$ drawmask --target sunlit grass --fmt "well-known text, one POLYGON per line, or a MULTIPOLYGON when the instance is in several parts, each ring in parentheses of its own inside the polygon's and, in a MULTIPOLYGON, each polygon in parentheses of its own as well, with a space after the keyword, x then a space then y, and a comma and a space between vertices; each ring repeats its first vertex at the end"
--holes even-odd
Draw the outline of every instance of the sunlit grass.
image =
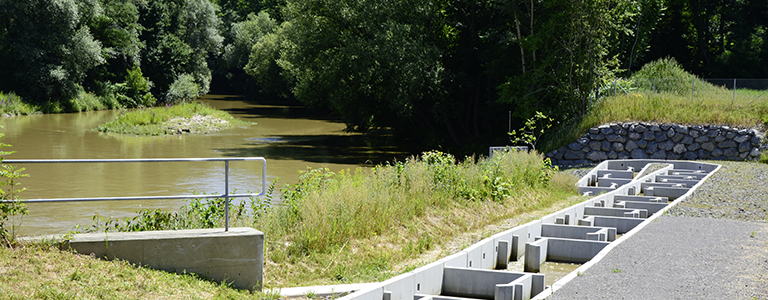
POLYGON ((233 117, 227 113, 198 102, 186 103, 170 106, 150 108, 145 108, 128 111, 119 116, 116 120, 99 126, 99 130, 105 132, 111 132, 124 134, 147 135, 162 135, 178 133, 182 128, 178 125, 168 123, 179 118, 190 119, 196 116, 200 116, 211 117, 206 120, 221 120, 225 122, 194 124, 189 126, 199 126, 194 128, 202 133, 228 128, 245 126, 251 124, 233 117))
POLYGON ((575 177, 561 172, 546 171, 541 154, 509 153, 493 159, 467 160, 455 163, 439 158, 431 163, 423 157, 368 170, 347 171, 336 173, 320 170, 309 171, 292 190, 302 193, 298 198, 284 192, 283 203, 249 226, 267 232, 265 268, 265 285, 272 288, 326 284, 379 281, 452 253, 445 250, 449 243, 465 233, 480 230, 486 226, 530 212, 541 215, 576 199, 575 177))
POLYGON ((768 94, 758 98, 762 92, 753 90, 737 89, 734 97, 733 91, 720 86, 713 85, 685 72, 672 60, 664 60, 650 63, 628 80, 623 81, 623 88, 615 95, 599 99, 584 117, 576 120, 563 120, 559 128, 545 135, 540 148, 546 152, 575 141, 590 128, 609 123, 630 122, 670 123, 692 125, 722 125, 746 128, 768 125, 768 94), (691 87, 695 87, 694 93, 691 87))
POLYGON ((26 103, 22 101, 21 97, 12 92, 5 93, 0 90, 0 115, 27 115, 40 113, 40 110, 36 107, 32 105, 26 103))
POLYGON ((200 279, 194 276, 168 273, 130 264, 124 261, 104 261, 85 255, 78 255, 43 244, 23 244, 13 248, 0 247, 0 298, 7 299, 190 299, 213 298, 266 298, 270 295, 236 290, 220 284, 200 279))

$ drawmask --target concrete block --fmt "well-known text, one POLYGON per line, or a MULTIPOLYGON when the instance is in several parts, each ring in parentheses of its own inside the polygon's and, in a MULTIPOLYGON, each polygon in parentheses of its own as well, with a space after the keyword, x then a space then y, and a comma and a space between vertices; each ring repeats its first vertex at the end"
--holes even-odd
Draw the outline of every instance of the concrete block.
POLYGON ((584 207, 584 215, 601 216, 607 216, 620 217, 624 216, 624 213, 631 213, 637 210, 640 218, 647 218, 648 214, 647 210, 629 209, 621 208, 599 207, 584 207))
POLYGON ((615 195, 614 198, 615 201, 621 201, 644 202, 668 203, 668 199, 667 197, 649 196, 635 196, 619 195, 615 195))
POLYGON ((524 272, 532 272, 536 273, 540 272, 541 264, 547 260, 547 256, 548 238, 543 238, 539 240, 534 242, 530 242, 526 244, 524 267, 524 272))
MULTIPOLYGON (((547 237, 575 239, 587 239, 587 235, 590 233, 594 233, 602 231, 607 232, 609 228, 599 227, 573 226, 568 225, 546 224, 542 224, 542 237, 547 237)), ((614 233, 614 240, 615 238, 615 228, 611 228, 614 233)))
POLYGON ((687 186, 683 184, 670 183, 656 182, 644 182, 642 183, 641 184, 641 190, 645 190, 649 187, 655 187, 653 188, 660 187, 670 187, 683 188, 687 188, 687 186))
POLYGON ((595 217, 589 216, 586 217, 578 220, 577 223, 578 226, 593 226, 594 218, 595 217))
POLYGON ((497 284, 496 286, 494 300, 508 299, 509 300, 517 300, 530 299, 532 295, 531 294, 531 287, 533 279, 532 274, 524 274, 524 275, 507 284, 497 284))
POLYGON ((656 182, 666 183, 679 184, 683 184, 685 188, 686 187, 691 187, 698 183, 700 181, 698 180, 694 180, 676 179, 672 179, 666 178, 664 179, 659 180, 656 182))
POLYGON ((603 193, 611 192, 611 191, 615 190, 615 188, 605 187, 585 186, 580 186, 579 189, 579 194, 583 194, 586 192, 591 192, 593 196, 594 195, 599 195, 603 193))
POLYGON ((415 279, 413 273, 405 273, 382 282, 384 293, 390 298, 387 300, 412 300, 415 293, 415 279))
POLYGON ((161 270, 180 273, 192 273, 218 282, 225 281, 240 289, 261 290, 263 281, 263 253, 264 233, 251 228, 231 228, 226 232, 222 229, 199 229, 189 230, 101 233, 76 234, 68 243, 69 247, 82 254, 93 254, 98 257, 108 259, 119 259, 161 270))
POLYGON ((438 295, 441 293, 444 264, 442 261, 438 261, 412 271, 413 275, 413 285, 414 283, 413 291, 416 293, 438 295))
POLYGON ((689 188, 685 188, 663 187, 656 187, 653 192, 653 196, 657 196, 666 197, 672 200, 676 199, 683 195, 689 191, 689 188))
POLYGON ((597 177, 600 178, 605 178, 606 175, 610 176, 608 178, 612 178, 631 179, 634 177, 634 172, 625 170, 597 170, 597 177))
POLYGON ((674 170, 680 170, 699 171, 703 171, 704 173, 708 173, 714 171, 717 167, 717 165, 708 163, 696 162, 679 161, 674 163, 674 170))
POLYGON ((583 263, 590 260, 606 246, 611 243, 602 241, 579 240, 555 238, 549 238, 546 256, 546 261, 577 263, 583 263))
MULTIPOLYGON (((496 285, 495 290, 494 300, 515 300, 516 289, 516 285, 509 283, 511 284, 500 284, 496 285)), ((517 293, 521 294, 523 292, 521 291, 517 293)))
POLYGON ((496 285, 501 284, 508 284, 516 280, 521 277, 531 275, 525 273, 491 270, 460 268, 446 267, 444 271, 442 296, 465 297, 469 298, 492 299, 496 293, 496 285))
POLYGON ((694 180, 699 180, 703 179, 706 175, 707 174, 692 174, 688 175, 659 175, 655 176, 655 181, 660 181, 664 179, 673 179, 694 180))
POLYGON ((511 248, 511 241, 499 240, 497 247, 496 264, 495 269, 506 269, 510 260, 511 248))
POLYGON ((633 180, 631 179, 610 178, 600 178, 599 177, 597 186, 600 187, 610 187, 614 185, 621 186, 625 184, 629 183, 633 180))
POLYGON ((626 218, 620 217, 598 216, 594 216, 593 222, 593 226, 606 227, 611 227, 616 228, 618 234, 623 234, 631 230, 638 225, 646 220, 642 218, 626 218))
POLYGON ((625 201, 625 208, 632 209, 642 209, 646 210, 649 215, 653 215, 654 214, 668 205, 667 203, 654 203, 650 202, 630 201, 625 201))

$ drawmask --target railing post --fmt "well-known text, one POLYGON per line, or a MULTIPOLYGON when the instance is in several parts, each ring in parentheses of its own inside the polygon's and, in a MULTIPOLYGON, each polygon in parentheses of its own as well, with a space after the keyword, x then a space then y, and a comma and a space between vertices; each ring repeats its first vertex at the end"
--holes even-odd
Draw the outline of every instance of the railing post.
POLYGON ((225 159, 225 190, 224 194, 225 202, 225 231, 228 231, 229 227, 229 161, 225 159))

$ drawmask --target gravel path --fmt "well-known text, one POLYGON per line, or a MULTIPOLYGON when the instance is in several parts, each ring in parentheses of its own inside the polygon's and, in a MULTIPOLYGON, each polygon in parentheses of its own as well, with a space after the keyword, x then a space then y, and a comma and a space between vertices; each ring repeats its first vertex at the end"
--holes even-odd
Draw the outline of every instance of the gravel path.
POLYGON ((768 299, 768 203, 768 164, 736 162, 716 162, 724 166, 698 189, 695 196, 684 201, 611 251, 601 261, 546 299, 768 299))
POLYGON ((694 196, 672 208, 668 213, 670 215, 715 218, 722 218, 747 221, 768 222, 768 164, 745 162, 736 162, 714 161, 712 163, 722 164, 721 169, 712 176, 697 189, 694 196))

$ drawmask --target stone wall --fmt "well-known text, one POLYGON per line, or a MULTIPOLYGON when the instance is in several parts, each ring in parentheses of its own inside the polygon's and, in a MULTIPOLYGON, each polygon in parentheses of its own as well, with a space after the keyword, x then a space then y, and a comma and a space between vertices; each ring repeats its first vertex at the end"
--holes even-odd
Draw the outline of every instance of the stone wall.
POLYGON ((750 160, 758 158, 761 150, 768 149, 763 133, 756 129, 742 129, 723 126, 697 125, 692 126, 668 124, 630 123, 605 124, 591 129, 575 142, 546 154, 556 165, 576 165, 591 164, 610 159, 649 159, 690 160, 702 159, 723 160, 750 160))

